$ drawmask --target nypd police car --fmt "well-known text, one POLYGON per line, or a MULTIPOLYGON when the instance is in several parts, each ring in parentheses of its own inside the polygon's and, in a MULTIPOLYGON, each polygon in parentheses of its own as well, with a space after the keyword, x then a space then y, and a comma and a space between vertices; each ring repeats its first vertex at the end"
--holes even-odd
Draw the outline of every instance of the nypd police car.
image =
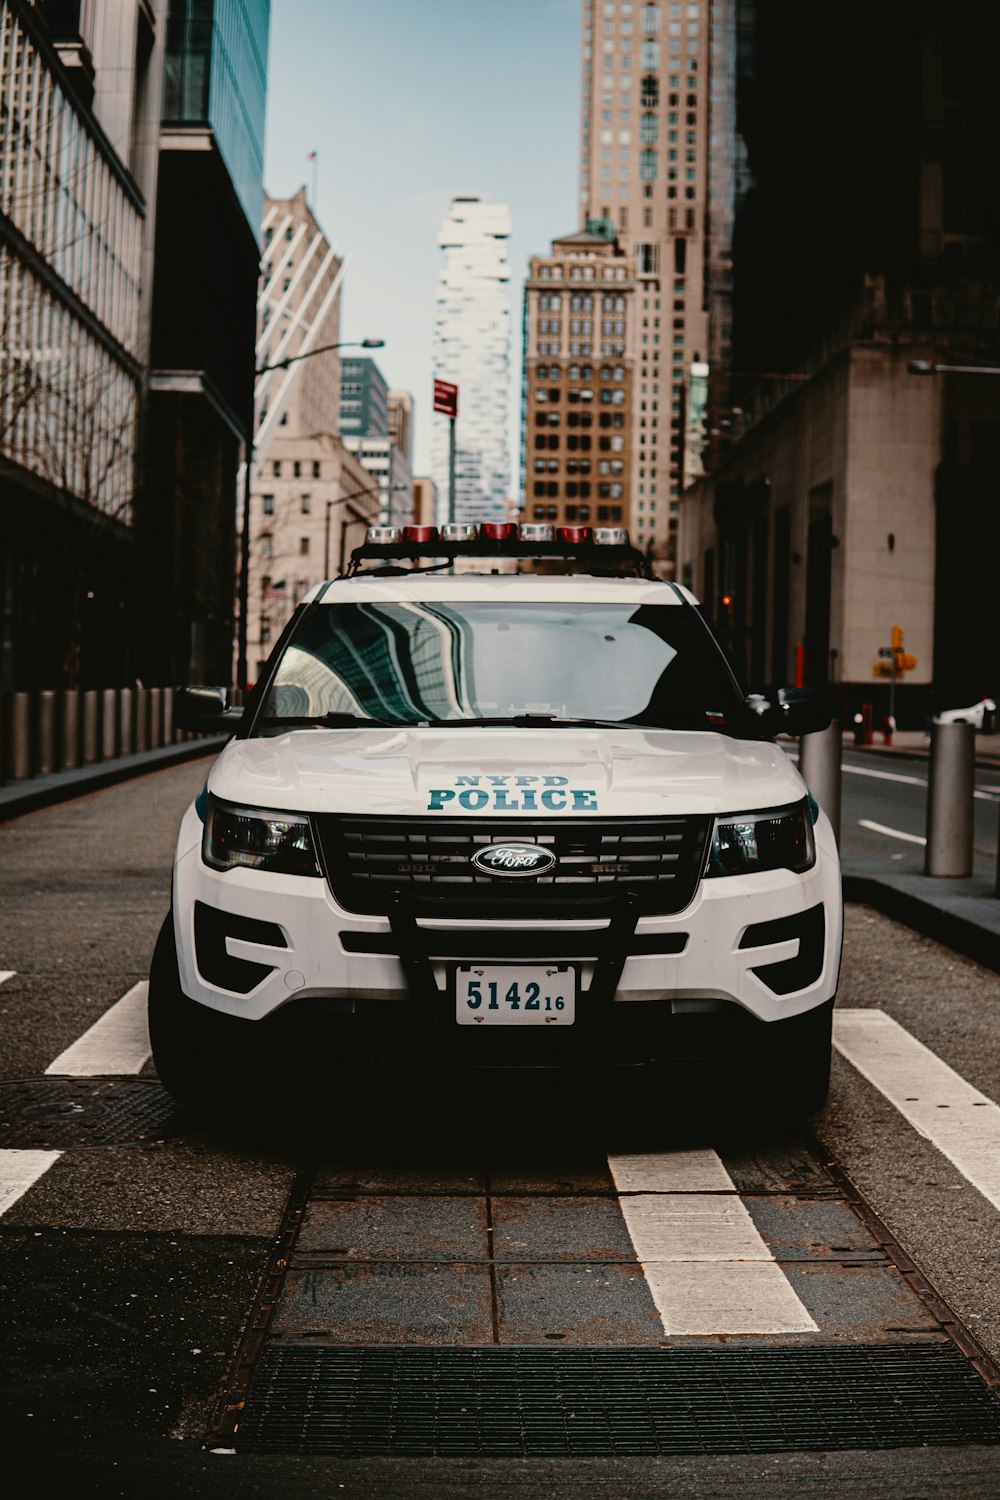
POLYGON ((149 1000, 154 1061, 166 1086, 181 1099, 203 1102, 275 1069, 322 1058, 326 1074, 421 1061, 451 1069, 640 1067, 704 1076, 709 1090, 736 1075, 764 1100, 798 1112, 818 1108, 827 1090, 842 929, 840 873, 833 830, 774 736, 824 728, 822 709, 804 692, 747 697, 687 589, 656 579, 620 529, 509 526, 373 528, 344 578, 316 586, 297 609, 242 711, 220 690, 194 687, 179 694, 174 717, 181 728, 234 732, 180 826, 169 913, 152 959, 149 1000))

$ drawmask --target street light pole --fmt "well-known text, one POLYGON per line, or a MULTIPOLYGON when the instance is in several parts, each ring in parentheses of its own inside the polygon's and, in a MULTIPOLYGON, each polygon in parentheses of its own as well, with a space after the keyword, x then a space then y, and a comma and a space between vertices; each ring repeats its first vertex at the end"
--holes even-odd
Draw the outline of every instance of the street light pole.
MULTIPOLYGON (((248 683, 248 617, 252 472, 256 431, 256 398, 251 410, 250 423, 244 439, 244 479, 242 503, 242 525, 240 547, 240 568, 238 590, 238 626, 236 678, 238 689, 246 690, 248 683)), ((319 354, 347 347, 376 348, 384 347, 385 340, 377 338, 366 338, 359 341, 344 341, 312 349, 254 369, 255 380, 275 370, 285 369, 291 364, 319 354)))
MULTIPOLYGON (((331 531, 330 514, 333 507, 366 495, 377 495, 381 493, 377 484, 334 498, 325 502, 324 575, 325 580, 330 578, 330 543, 331 531)), ((407 489, 406 485, 401 482, 391 486, 390 493, 407 489)))

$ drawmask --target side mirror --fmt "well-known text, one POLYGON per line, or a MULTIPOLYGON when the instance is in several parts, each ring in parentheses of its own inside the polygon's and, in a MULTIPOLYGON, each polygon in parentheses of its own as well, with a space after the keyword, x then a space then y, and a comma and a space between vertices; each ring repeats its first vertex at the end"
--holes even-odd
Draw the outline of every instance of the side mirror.
POLYGON ((175 693, 173 719, 175 729, 197 733, 216 734, 233 732, 242 723, 243 709, 230 706, 228 689, 208 686, 193 686, 180 689, 175 693))
POLYGON ((819 732, 828 728, 831 721, 831 711, 825 695, 816 689, 806 688, 782 688, 777 691, 774 701, 760 694, 750 694, 746 700, 747 707, 759 720, 765 733, 771 737, 781 734, 796 736, 819 732))

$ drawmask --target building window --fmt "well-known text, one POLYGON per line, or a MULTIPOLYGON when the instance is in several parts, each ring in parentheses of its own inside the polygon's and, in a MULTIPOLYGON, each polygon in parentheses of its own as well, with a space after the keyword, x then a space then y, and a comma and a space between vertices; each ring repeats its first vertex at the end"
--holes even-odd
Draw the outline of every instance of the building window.
POLYGON ((319 460, 314 460, 312 464, 312 476, 317 479, 321 477, 321 464, 319 460))
POLYGON ((311 495, 305 492, 301 497, 301 514, 309 514, 311 511, 311 495))
POLYGON ((281 477, 282 468, 280 459, 275 461, 273 461, 272 470, 274 477, 281 477))
POLYGON ((293 477, 297 478, 301 477, 301 462, 297 460, 293 462, 293 477))
POLYGON ((264 494, 262 497, 262 511, 264 515, 273 515, 274 511, 274 494, 264 494))
POLYGON ((300 537, 299 550, 299 556, 308 556, 310 552, 310 537, 300 537))

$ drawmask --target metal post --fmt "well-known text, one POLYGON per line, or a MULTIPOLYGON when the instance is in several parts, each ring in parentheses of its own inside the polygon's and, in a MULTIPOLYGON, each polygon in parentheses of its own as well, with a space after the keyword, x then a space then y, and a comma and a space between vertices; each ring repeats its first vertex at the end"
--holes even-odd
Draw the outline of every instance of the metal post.
POLYGON ((449 477, 448 520, 450 524, 455 522, 455 479, 456 457, 456 419, 453 415, 449 420, 449 477))
POLYGON ((56 762, 56 718, 57 696, 54 690, 42 690, 37 697, 37 736, 36 775, 49 775, 54 771, 56 762))
POLYGON ((11 740, 10 763, 10 779, 14 781, 28 779, 31 774, 31 735, 30 730, 31 708, 31 698, 28 692, 15 692, 10 698, 10 728, 11 740))
POLYGON ((325 506, 324 564, 323 580, 328 580, 330 576, 330 544, 331 522, 331 509, 335 501, 327 499, 325 506))
POLYGON ((62 712, 61 723, 62 727, 60 769, 73 769, 79 765, 79 691, 74 689, 64 691, 62 698, 62 712))
POLYGON ((975 730, 970 724, 933 724, 931 729, 930 771, 927 810, 927 835, 925 876, 967 879, 973 872, 975 730))
POLYGON ((841 831, 842 735, 840 722, 834 719, 826 730, 803 735, 800 740, 800 771, 810 791, 819 805, 829 818, 839 846, 841 831))
POLYGON ((240 542, 240 564, 238 602, 238 654, 236 674, 236 686, 242 688, 247 686, 249 569, 250 563, 250 526, 253 450, 253 435, 248 435, 244 443, 245 455, 241 537, 240 542))
MULTIPOLYGON (((101 760, 107 760, 117 757, 119 744, 117 719, 118 715, 118 695, 116 689, 106 689, 102 691, 101 732, 101 760)), ((126 754, 129 749, 124 743, 124 735, 121 742, 126 754)))
POLYGON ((134 751, 134 712, 135 690, 130 688, 121 689, 119 697, 119 735, 120 753, 127 756, 134 751))
POLYGON ((82 764, 87 765, 96 762, 99 756, 99 697, 97 689, 88 689, 83 691, 82 704, 82 764))

